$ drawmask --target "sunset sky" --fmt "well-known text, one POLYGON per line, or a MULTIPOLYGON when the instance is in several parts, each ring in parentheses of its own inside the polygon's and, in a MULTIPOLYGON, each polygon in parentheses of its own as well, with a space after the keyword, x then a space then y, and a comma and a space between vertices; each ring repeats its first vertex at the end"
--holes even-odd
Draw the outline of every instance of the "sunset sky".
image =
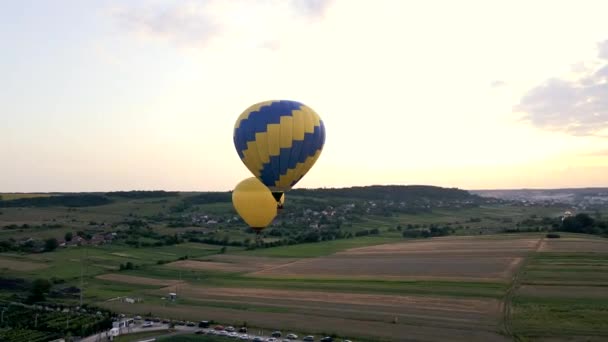
POLYGON ((470 189, 608 186, 608 1, 390 1, 346 0, 70 1, 38 1, 0 0, 0 192, 97 191, 143 189, 188 190, 229 190, 250 174, 237 155, 231 135, 236 118, 251 104, 270 99, 289 99, 305 103, 321 115, 328 133, 321 158, 297 187, 335 187, 377 184, 423 184, 470 189))

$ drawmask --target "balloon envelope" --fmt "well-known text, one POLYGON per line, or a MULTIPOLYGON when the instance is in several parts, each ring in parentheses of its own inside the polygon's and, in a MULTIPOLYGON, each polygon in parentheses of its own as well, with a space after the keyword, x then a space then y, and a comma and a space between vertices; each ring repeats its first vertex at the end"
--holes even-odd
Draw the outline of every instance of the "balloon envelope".
POLYGON ((268 226, 277 215, 277 203, 269 189, 256 178, 252 177, 240 182, 235 188, 232 194, 232 200, 235 210, 250 227, 255 230, 261 230, 268 226))
POLYGON ((310 170, 320 156, 325 140, 325 126, 319 115, 309 107, 299 102, 283 100, 277 100, 258 103, 250 107, 241 114, 235 124, 233 136, 235 147, 242 161, 253 174, 257 178, 273 192, 277 194, 275 198, 279 201, 280 192, 288 191, 310 170))

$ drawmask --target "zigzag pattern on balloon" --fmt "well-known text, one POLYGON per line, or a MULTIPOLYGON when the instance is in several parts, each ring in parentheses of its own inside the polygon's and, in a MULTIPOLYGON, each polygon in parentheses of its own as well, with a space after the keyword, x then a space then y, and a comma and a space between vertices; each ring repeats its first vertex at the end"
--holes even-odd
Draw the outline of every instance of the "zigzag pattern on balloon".
POLYGON ((291 101, 268 101, 263 104, 254 105, 247 110, 240 116, 235 125, 234 139, 235 145, 240 157, 243 158, 242 152, 247 148, 247 142, 256 141, 256 133, 268 132, 268 125, 275 124, 280 124, 282 117, 288 116, 292 116, 292 112, 301 108, 302 104, 291 101))
POLYGON ((272 190, 284 191, 290 188, 300 180, 318 159, 325 141, 325 127, 319 116, 310 108, 300 103, 291 101, 269 101, 249 107, 238 119, 234 131, 234 142, 240 157, 251 172, 272 190))

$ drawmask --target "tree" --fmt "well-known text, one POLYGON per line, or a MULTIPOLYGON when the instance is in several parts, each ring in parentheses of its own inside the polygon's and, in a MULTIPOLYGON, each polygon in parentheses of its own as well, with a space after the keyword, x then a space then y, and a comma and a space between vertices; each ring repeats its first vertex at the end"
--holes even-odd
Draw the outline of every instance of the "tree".
POLYGON ((45 251, 50 251, 48 252, 55 250, 58 246, 59 245, 57 239, 55 238, 50 238, 46 240, 45 241, 45 251))
POLYGON ((46 279, 39 278, 35 280, 32 284, 32 286, 30 290, 30 294, 27 300, 30 303, 40 302, 45 300, 45 294, 49 292, 51 286, 50 282, 46 279))
POLYGON ((72 240, 73 236, 73 233, 71 232, 67 232, 64 237, 65 241, 69 241, 68 242, 72 240))
POLYGON ((562 225, 562 230, 570 232, 583 233, 593 233, 592 228, 595 222, 593 218, 588 215, 584 213, 580 213, 573 217, 567 217, 563 220, 562 225))

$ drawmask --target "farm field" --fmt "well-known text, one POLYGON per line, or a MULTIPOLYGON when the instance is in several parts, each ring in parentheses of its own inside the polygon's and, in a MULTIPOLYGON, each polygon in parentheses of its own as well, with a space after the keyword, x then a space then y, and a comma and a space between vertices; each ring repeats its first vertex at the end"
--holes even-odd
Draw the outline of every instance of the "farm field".
POLYGON ((46 197, 53 196, 53 194, 47 193, 0 193, 0 199, 5 200, 12 200, 24 198, 29 198, 46 197))
POLYGON ((252 272, 275 268, 299 260, 295 258, 278 258, 266 257, 220 254, 222 255, 214 255, 204 258, 204 260, 183 260, 174 262, 167 264, 167 267, 188 269, 191 270, 208 271, 238 272, 252 272))
POLYGON ((252 256, 279 257, 280 258, 308 258, 328 255, 351 248, 358 247, 383 244, 403 241, 402 237, 386 237, 364 237, 349 239, 344 239, 314 243, 302 244, 272 248, 251 250, 242 252, 243 255, 252 256))
POLYGON ((563 244, 575 239, 579 247, 568 246, 569 253, 543 252, 556 243, 538 234, 510 234, 497 236, 453 237, 410 241, 346 249, 327 256, 295 258, 289 249, 297 246, 282 247, 282 254, 293 258, 265 257, 247 254, 254 251, 204 257, 197 260, 172 263, 129 272, 134 278, 122 274, 97 277, 118 284, 147 286, 137 292, 145 302, 132 305, 119 302, 101 302, 104 307, 125 312, 173 317, 186 320, 213 319, 226 324, 241 324, 244 320, 250 325, 264 328, 303 331, 317 335, 333 333, 359 340, 378 341, 396 341, 395 336, 409 336, 403 340, 510 340, 510 334, 528 339, 554 339, 559 336, 578 338, 584 333, 592 340, 606 335, 608 293, 604 290, 608 280, 603 278, 602 271, 608 261, 608 251, 596 245, 604 240, 565 234, 563 244), (510 303, 512 309, 505 318, 503 309, 508 287, 516 272, 520 276, 510 303), (398 270, 408 276, 393 278, 379 266, 388 260, 394 262, 385 269, 398 270), (177 290, 179 298, 175 303, 161 302, 160 297, 177 290), (345 270, 327 277, 319 277, 319 269, 345 270), (564 320, 564 324, 554 332, 547 330, 554 320, 564 320), (412 258, 411 266, 423 260, 433 260, 418 268, 407 265, 412 258), (375 259, 384 260, 373 267, 364 265, 375 259), (510 333, 505 333, 502 322, 509 320, 510 333), (588 246, 596 246, 596 253, 586 252, 588 246), (561 272, 552 272, 556 264, 562 267, 561 272), (290 274, 280 274, 282 268, 290 269, 290 274), (467 274, 467 269, 471 270, 466 279, 455 275, 467 274), (503 259, 515 264, 496 262, 503 259), (406 266, 400 269, 398 259, 406 266), (213 267, 199 266, 208 262, 213 267))
POLYGON ((494 281, 505 280, 512 275, 527 253, 531 252, 538 243, 539 238, 497 239, 462 237, 433 238, 431 241, 421 240, 350 249, 330 256, 302 260, 256 272, 251 275, 258 276, 303 277, 330 278, 401 279, 405 280, 412 279, 494 281))
POLYGON ((92 277, 96 275, 118 270, 121 263, 129 262, 141 266, 155 264, 160 260, 174 260, 186 256, 194 258, 207 256, 218 252, 220 247, 196 243, 186 243, 178 246, 166 246, 155 248, 136 248, 125 246, 74 247, 68 248, 61 248, 52 253, 32 254, 23 255, 12 253, 0 253, 0 274, 8 272, 25 278, 48 277, 56 277, 68 280, 79 277, 82 271, 86 277, 92 277))
POLYGON ((608 244, 605 239, 590 238, 578 235, 568 235, 559 239, 545 239, 538 253, 531 257, 521 274, 521 285, 516 291, 513 300, 513 332, 519 336, 530 339, 546 338, 552 340, 605 340, 608 336, 608 273, 608 244))
MULTIPOLYGON (((110 309, 142 314, 147 312, 190 320, 199 320, 208 317, 229 324, 237 324, 241 321, 268 329, 279 328, 320 334, 329 333, 378 341, 401 335, 420 340, 435 340, 448 337, 452 340, 509 340, 500 334, 502 317, 502 300, 508 280, 501 276, 490 279, 473 275, 469 281, 455 277, 448 282, 440 278, 446 271, 439 261, 440 257, 445 262, 462 253, 469 256, 469 268, 487 267, 498 273, 505 272, 505 265, 493 261, 489 264, 483 259, 493 254, 508 259, 509 263, 528 254, 540 240, 539 236, 524 235, 519 237, 492 238, 484 237, 454 238, 419 240, 347 249, 329 256, 301 258, 260 257, 241 252, 234 254, 210 256, 200 260, 186 260, 131 272, 135 277, 123 275, 103 275, 96 278, 128 284, 156 285, 157 289, 147 289, 138 293, 145 303, 132 305, 119 302, 98 303, 110 309), (422 268, 396 271, 407 272, 418 280, 405 280, 379 276, 371 271, 375 267, 354 268, 351 260, 362 263, 375 259, 370 254, 385 258, 389 255, 404 262, 421 254, 426 256, 434 250, 432 257, 438 260, 422 268), (278 278, 271 272, 303 262, 326 264, 332 257, 338 268, 350 269, 335 279, 318 278, 316 272, 278 278), (165 302, 158 299, 175 290, 180 298, 174 303, 165 302), (181 274, 183 281, 162 287, 167 282, 177 281, 177 269, 195 272, 181 274), (218 264, 232 265, 218 268, 218 264), (396 249, 399 253, 390 252, 396 249)), ((396 263, 385 267, 394 270, 396 263)), ((287 250, 298 246, 280 247, 287 250)))

